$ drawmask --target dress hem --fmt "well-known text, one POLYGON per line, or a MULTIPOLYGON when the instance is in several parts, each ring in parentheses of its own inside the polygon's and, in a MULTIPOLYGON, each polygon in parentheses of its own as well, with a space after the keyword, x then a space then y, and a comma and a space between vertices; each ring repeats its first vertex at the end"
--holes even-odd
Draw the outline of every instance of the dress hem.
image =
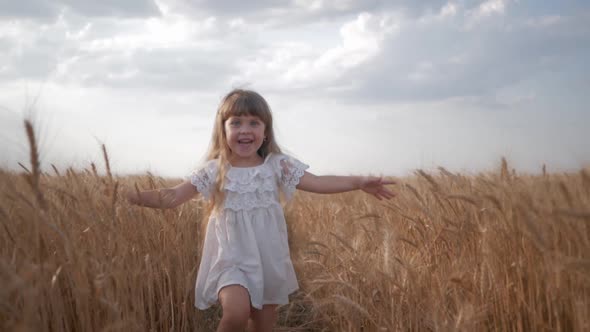
MULTIPOLYGON (((287 301, 273 300, 263 300, 261 305, 256 305, 251 302, 251 306, 256 309, 261 310, 263 305, 275 304, 278 305, 285 305, 289 303, 288 296, 300 289, 298 287, 289 291, 287 297, 287 301)), ((214 301, 204 305, 203 304, 195 303, 195 307, 200 310, 204 310, 208 309, 213 306, 220 304, 218 296, 214 301)), ((248 289, 247 287, 241 284, 237 283, 231 283, 220 287, 219 290, 220 290, 224 287, 232 285, 238 285, 248 289)))

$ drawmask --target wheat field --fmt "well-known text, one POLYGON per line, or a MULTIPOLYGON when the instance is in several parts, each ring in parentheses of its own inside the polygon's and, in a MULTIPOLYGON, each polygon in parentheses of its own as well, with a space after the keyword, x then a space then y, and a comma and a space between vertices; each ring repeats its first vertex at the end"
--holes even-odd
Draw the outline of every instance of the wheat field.
MULTIPOLYGON (((504 160, 496 171, 471 175, 455 174, 441 168, 436 172, 416 171, 414 176, 396 179, 396 198, 386 203, 359 192, 325 196, 299 192, 286 208, 291 254, 301 287, 289 304, 281 307, 276 331, 590 331, 590 170, 581 170, 575 173, 530 175, 516 173, 504 160)), ((149 189, 177 184, 180 179, 166 179, 148 174, 124 177, 112 176, 104 148, 106 174, 100 176, 94 163, 82 170, 52 168, 50 172, 41 171, 34 133, 28 122, 31 157, 21 172, 0 170, 0 327, 1 331, 214 331, 221 314, 219 306, 202 312, 194 308, 194 285, 207 218, 204 203, 197 198, 174 210, 147 209, 130 205, 120 198, 122 185, 149 189)))

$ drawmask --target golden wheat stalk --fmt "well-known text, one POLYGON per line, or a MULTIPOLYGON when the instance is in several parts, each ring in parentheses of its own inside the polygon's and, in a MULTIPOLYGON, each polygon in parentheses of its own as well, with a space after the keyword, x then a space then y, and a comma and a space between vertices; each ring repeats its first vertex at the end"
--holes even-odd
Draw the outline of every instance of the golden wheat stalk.
POLYGON ((111 185, 113 181, 113 177, 111 171, 110 162, 109 158, 105 144, 102 144, 101 146, 105 163, 106 170, 108 179, 109 179, 109 183, 111 183, 111 185))
POLYGON ((25 120, 24 123, 27 137, 29 142, 30 152, 30 160, 32 169, 28 176, 29 182, 35 194, 36 201, 42 209, 46 209, 46 203, 42 192, 40 188, 40 162, 38 149, 34 131, 32 124, 29 120, 25 120))

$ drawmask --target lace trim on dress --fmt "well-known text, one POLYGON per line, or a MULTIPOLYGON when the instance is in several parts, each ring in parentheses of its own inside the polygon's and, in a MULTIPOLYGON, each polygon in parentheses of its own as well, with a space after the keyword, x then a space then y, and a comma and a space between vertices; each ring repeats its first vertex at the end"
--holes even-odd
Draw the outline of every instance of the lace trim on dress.
POLYGON ((305 169, 309 168, 306 165, 305 167, 297 168, 293 170, 291 174, 284 179, 284 191, 288 198, 291 198, 294 193, 296 189, 296 187, 299 183, 300 182, 300 178, 304 175, 305 169))
POLYGON ((232 182, 226 183, 225 190, 242 194, 251 192, 275 191, 275 186, 272 180, 267 180, 258 182, 254 181, 250 183, 245 184, 233 183, 232 182))
POLYGON ((203 168, 192 172, 190 176, 190 181, 197 189, 203 196, 207 201, 210 196, 211 184, 214 180, 209 173, 205 168, 203 168))
POLYGON ((267 164, 265 159, 265 163, 251 168, 231 168, 226 175, 226 181, 224 189, 226 193, 224 208, 236 211, 250 210, 257 208, 267 208, 273 206, 280 206, 276 194, 277 186, 276 179, 271 167, 267 164))
POLYGON ((276 197, 273 191, 260 191, 241 193, 233 192, 229 191, 228 190, 224 205, 224 209, 229 209, 235 211, 250 210, 256 208, 267 208, 273 206, 280 206, 276 197))
POLYGON ((281 173, 281 185, 287 200, 291 199, 301 178, 304 174, 305 170, 309 168, 309 166, 305 164, 294 158, 285 157, 279 160, 279 162, 281 173))
POLYGON ((235 169, 231 169, 228 173, 226 177, 228 180, 225 185, 225 190, 242 194, 245 193, 259 191, 259 192, 266 191, 273 191, 276 189, 272 171, 267 167, 260 167, 260 169, 250 173, 250 170, 235 169))
POLYGON ((247 184, 251 182, 253 178, 257 177, 262 178, 268 178, 273 176, 272 170, 265 164, 261 164, 261 165, 249 168, 243 168, 235 167, 230 169, 226 174, 226 178, 234 182, 242 184, 247 184))

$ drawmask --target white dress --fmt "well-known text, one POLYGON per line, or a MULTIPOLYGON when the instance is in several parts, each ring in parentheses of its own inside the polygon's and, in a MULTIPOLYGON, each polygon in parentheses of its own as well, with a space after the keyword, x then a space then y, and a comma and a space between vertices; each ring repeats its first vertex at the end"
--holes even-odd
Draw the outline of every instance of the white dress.
MULTIPOLYGON (((287 304, 289 294, 299 289, 289 252, 286 225, 282 207, 279 202, 279 189, 287 200, 291 198, 300 179, 308 167, 296 159, 282 154, 269 154, 261 165, 250 167, 230 167, 226 175, 224 208, 209 217, 201 260, 196 282, 195 295, 195 306, 200 309, 205 309, 218 302, 218 291, 225 286, 237 284, 246 288, 249 292, 251 303, 254 308, 261 309, 264 304, 287 304)), ((211 160, 190 174, 190 181, 206 199, 210 200, 217 174, 218 160, 211 160)))

